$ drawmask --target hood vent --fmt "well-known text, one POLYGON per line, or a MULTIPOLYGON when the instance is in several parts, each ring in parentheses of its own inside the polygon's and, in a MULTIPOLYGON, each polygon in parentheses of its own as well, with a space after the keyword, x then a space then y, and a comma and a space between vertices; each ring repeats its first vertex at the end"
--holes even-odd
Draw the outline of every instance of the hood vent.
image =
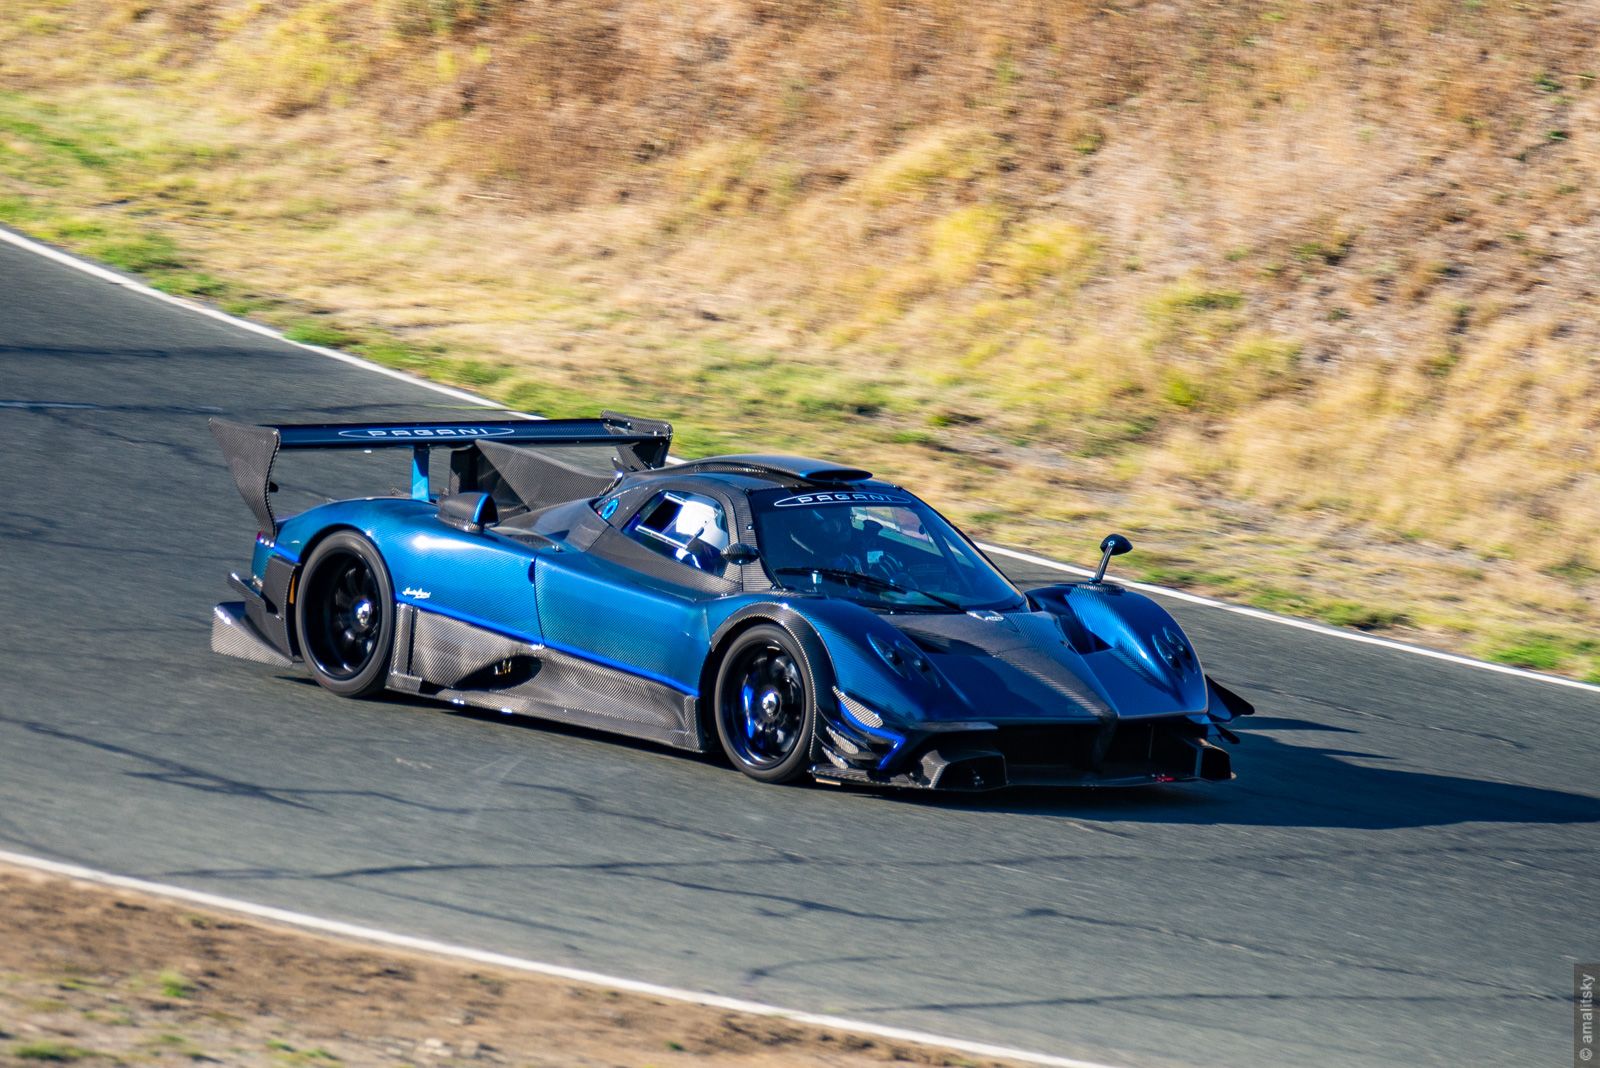
POLYGON ((1055 616, 1067 641, 1075 651, 1082 655, 1109 650, 1110 645, 1087 628, 1069 603, 1064 602, 1055 611, 1055 616))
POLYGON ((990 655, 987 650, 977 645, 946 635, 942 635, 900 627, 901 631, 921 650, 928 653, 944 655, 960 655, 975 656, 990 655))

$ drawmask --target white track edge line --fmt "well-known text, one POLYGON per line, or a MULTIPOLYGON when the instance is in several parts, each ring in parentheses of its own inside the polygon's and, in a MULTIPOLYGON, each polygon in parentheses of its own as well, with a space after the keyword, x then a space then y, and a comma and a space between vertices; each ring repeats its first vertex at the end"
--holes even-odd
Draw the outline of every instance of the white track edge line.
POLYGON ((136 292, 219 322, 351 365, 356 366, 478 406, 504 408, 501 404, 466 391, 446 386, 330 348, 292 340, 276 329, 235 316, 209 306, 166 293, 119 272, 77 257, 47 244, 28 238, 4 227, 0 227, 0 241, 11 245, 125 289, 136 292))
MULTIPOLYGON (((1335 628, 1258 609, 1229 603, 1169 588, 1137 582, 1119 580, 1119 584, 1141 591, 1246 617, 1278 624, 1325 636, 1374 646, 1504 675, 1600 694, 1600 685, 1491 662, 1418 645, 1335 628)), ((979 547, 985 551, 1035 565, 1081 576, 1093 576, 1092 570, 1062 563, 1037 555, 979 542, 979 547)))
MULTIPOLYGON (((391 368, 331 348, 294 341, 280 331, 156 289, 140 281, 0 226, 0 240, 104 281, 249 332, 478 406, 510 411, 498 402, 391 368)), ((1486 661, 1423 646, 1332 627, 1151 584, 1124 581, 1129 588, 1329 637, 1359 643, 1517 678, 1600 694, 1600 685, 1486 661)), ((1089 576, 1094 572, 1033 554, 980 542, 976 543, 983 551, 1074 575, 1089 576)))
POLYGON ((778 1019, 894 1041, 1056 1068, 1115 1068, 1105 1064, 948 1037, 842 1017, 790 1009, 764 1003, 677 988, 416 937, 195 890, 106 872, 81 866, 0 850, 0 862, 59 876, 185 902, 314 931, 399 948, 716 1009, 778 1019))

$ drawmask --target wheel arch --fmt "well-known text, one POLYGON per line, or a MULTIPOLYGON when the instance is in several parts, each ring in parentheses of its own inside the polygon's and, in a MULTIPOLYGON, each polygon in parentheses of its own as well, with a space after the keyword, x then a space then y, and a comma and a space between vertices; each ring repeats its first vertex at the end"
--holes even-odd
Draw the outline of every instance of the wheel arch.
POLYGON ((813 696, 820 709, 830 700, 834 676, 832 660, 818 631, 808 620, 788 606, 775 603, 758 603, 744 607, 730 616, 713 633, 699 676, 696 720, 703 749, 714 752, 718 747, 715 708, 717 676, 727 650, 740 635, 753 628, 764 624, 777 626, 789 634, 801 648, 819 691, 813 696))
POLYGON ((283 605, 284 620, 289 640, 296 652, 303 657, 297 623, 297 600, 305 569, 318 547, 332 535, 344 532, 355 534, 370 542, 387 571, 388 563, 381 549, 366 531, 350 523, 338 522, 321 528, 301 547, 298 560, 292 568, 283 605))

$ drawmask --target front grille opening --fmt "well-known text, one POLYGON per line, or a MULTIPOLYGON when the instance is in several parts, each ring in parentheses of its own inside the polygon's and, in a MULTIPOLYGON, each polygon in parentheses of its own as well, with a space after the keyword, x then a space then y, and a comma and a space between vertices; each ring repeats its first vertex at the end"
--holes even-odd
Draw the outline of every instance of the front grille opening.
POLYGON ((1232 778, 1230 754, 1217 746, 1207 745, 1200 750, 1199 777, 1208 781, 1225 781, 1232 778))
POLYGON ((1003 726, 993 732, 984 732, 983 741, 1000 751, 1009 766, 1034 766, 1069 767, 1084 770, 1091 769, 1095 741, 1104 728, 1097 724, 1082 724, 1027 726, 1003 726))
POLYGON ((1189 778, 1197 774, 1195 741, 1204 736, 1205 728, 1181 716, 1141 721, 1119 721, 1108 728, 1100 724, 1082 724, 1027 726, 1005 726, 983 735, 983 744, 1001 752, 1010 768, 1062 768, 1094 773, 1109 778, 1157 773, 1189 778), (1097 758, 1097 746, 1104 748, 1097 758))
POLYGON ((1135 723, 1118 723, 1105 759, 1109 763, 1146 762, 1154 756, 1157 728, 1154 723, 1135 723))
POLYGON ((944 770, 938 781, 938 786, 943 789, 964 790, 981 790, 992 789, 1005 785, 1007 780, 1006 764, 999 757, 981 755, 958 760, 944 770))

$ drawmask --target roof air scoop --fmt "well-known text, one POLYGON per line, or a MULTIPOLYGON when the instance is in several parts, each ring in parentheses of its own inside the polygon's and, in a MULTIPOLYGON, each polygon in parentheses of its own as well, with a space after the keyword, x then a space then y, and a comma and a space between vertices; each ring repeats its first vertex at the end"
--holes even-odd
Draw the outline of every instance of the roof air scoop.
POLYGON ((853 483, 872 479, 871 471, 841 466, 828 461, 785 455, 749 454, 736 454, 706 458, 686 463, 674 469, 688 473, 695 470, 732 470, 738 468, 795 479, 810 483, 853 483))

